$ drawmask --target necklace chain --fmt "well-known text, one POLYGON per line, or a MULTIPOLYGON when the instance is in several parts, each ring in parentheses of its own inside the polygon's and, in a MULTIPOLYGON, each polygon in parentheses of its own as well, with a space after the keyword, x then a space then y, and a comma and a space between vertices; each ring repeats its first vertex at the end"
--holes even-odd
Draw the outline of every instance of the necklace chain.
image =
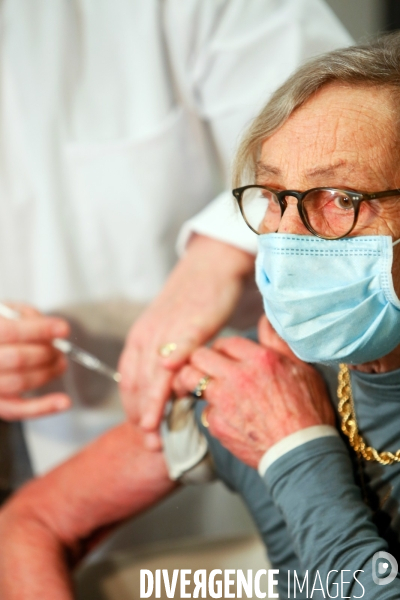
POLYGON ((365 460, 378 462, 383 465, 390 465, 396 462, 400 462, 400 449, 393 453, 389 451, 378 452, 375 448, 368 446, 359 432, 355 413, 353 396, 349 369, 346 364, 340 364, 339 368, 337 393, 339 401, 338 407, 338 411, 341 418, 341 427, 342 431, 348 438, 351 446, 359 456, 363 457, 365 460))

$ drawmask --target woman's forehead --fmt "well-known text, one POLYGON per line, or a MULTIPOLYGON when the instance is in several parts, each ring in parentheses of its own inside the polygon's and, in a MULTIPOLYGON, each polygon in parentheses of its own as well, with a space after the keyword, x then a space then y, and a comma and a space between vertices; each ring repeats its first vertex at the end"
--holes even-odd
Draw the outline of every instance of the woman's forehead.
POLYGON ((393 167, 397 160, 395 129, 393 119, 392 98, 388 90, 362 86, 347 86, 331 84, 322 89, 301 107, 295 111, 285 124, 263 144, 260 160, 260 171, 275 172, 276 176, 286 177, 296 173, 311 180, 363 171, 371 167, 371 171, 365 173, 367 179, 393 176, 393 167))

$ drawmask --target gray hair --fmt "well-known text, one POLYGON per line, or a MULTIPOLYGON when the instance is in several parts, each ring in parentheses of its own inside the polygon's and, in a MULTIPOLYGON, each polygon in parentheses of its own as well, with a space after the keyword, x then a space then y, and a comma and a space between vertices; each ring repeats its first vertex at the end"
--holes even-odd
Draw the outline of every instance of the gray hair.
POLYGON ((327 84, 336 82, 351 85, 364 85, 384 87, 390 90, 400 92, 400 32, 380 36, 370 43, 332 51, 311 60, 299 69, 274 93, 269 101, 252 123, 242 139, 237 152, 233 170, 234 187, 247 183, 253 183, 261 144, 281 127, 296 109, 303 105, 310 97, 327 84))

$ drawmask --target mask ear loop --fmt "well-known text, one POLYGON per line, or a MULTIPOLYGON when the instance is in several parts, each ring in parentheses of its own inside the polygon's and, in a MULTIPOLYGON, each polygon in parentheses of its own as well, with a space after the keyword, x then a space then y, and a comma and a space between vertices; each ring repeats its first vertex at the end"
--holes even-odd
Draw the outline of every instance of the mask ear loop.
MULTIPOLYGON (((393 280, 391 272, 391 267, 389 272, 384 276, 384 280, 387 286, 385 291, 385 287, 383 284, 383 290, 386 297, 397 309, 400 309, 400 299, 397 295, 396 290, 395 292, 393 280)), ((392 248, 400 243, 400 238, 392 243, 392 248)), ((392 263, 393 261, 393 254, 392 256, 392 263)))

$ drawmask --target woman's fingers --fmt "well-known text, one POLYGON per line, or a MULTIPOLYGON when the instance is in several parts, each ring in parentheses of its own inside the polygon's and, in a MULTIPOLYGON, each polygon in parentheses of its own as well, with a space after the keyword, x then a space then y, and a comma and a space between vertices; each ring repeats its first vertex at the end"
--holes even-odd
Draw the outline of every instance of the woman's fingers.
POLYGON ((69 398, 66 394, 59 393, 55 393, 36 398, 29 399, 0 397, 0 418, 7 421, 12 421, 30 419, 66 410, 71 407, 71 402, 69 398))
POLYGON ((258 359, 263 354, 263 347, 274 351, 287 357, 296 362, 303 363, 292 351, 288 345, 276 332, 264 315, 259 321, 258 328, 259 344, 245 338, 240 337, 218 338, 214 343, 212 348, 229 358, 240 361, 253 361, 258 359))
MULTIPOLYGON (((182 397, 194 391, 201 380, 205 376, 203 372, 190 365, 185 365, 175 376, 173 382, 173 388, 175 393, 178 398, 182 397)), ((203 393, 203 398, 205 395, 206 389, 203 393)))
POLYGON ((248 339, 236 336, 238 337, 223 337, 219 338, 214 342, 212 347, 213 349, 230 358, 240 361, 257 359, 262 351, 259 344, 248 339))
POLYGON ((191 365, 193 366, 201 372, 213 377, 223 377, 229 375, 232 364, 232 360, 223 355, 217 351, 205 347, 201 347, 192 354, 190 361, 191 365))

